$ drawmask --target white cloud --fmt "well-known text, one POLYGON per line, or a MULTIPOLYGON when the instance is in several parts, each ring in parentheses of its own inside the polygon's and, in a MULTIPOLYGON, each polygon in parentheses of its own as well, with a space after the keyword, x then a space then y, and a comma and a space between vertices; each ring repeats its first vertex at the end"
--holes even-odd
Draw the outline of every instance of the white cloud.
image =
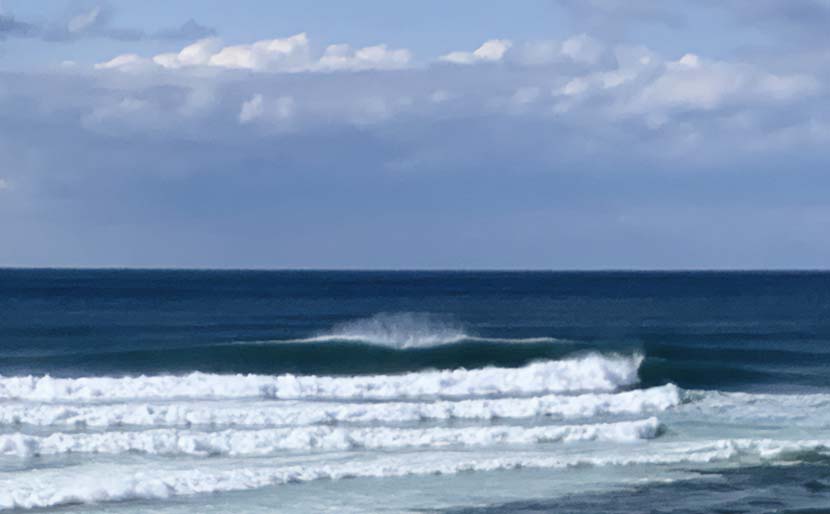
POLYGON ((666 63, 664 74, 642 91, 641 100, 645 107, 667 107, 678 106, 699 109, 711 109, 716 107, 727 97, 736 93, 746 85, 747 77, 739 68, 726 64, 708 63, 704 66, 698 56, 693 54, 686 54, 678 60, 666 63))
POLYGON ((178 112, 185 116, 194 116, 208 112, 218 101, 217 95, 214 89, 210 87, 202 87, 193 87, 187 94, 183 103, 179 108, 178 112))
POLYGON ((635 110, 650 111, 677 108, 700 110, 710 110, 718 108, 730 101, 770 101, 787 100, 798 96, 811 94, 817 92, 818 84, 816 80, 806 75, 779 75, 771 74, 745 64, 705 60, 694 54, 686 54, 677 60, 665 63, 662 74, 644 87, 631 106, 635 110))
POLYGON ((266 98, 261 94, 256 94, 242 104, 238 117, 239 123, 244 124, 250 123, 258 120, 269 121, 279 121, 283 122, 289 120, 294 116, 295 108, 295 103, 293 98, 289 96, 282 96, 272 100, 266 98))
POLYGON ((532 106, 535 110, 536 105, 542 98, 542 89, 537 86, 522 86, 515 89, 512 94, 494 98, 490 102, 490 108, 499 111, 503 111, 513 115, 527 114, 532 106))
POLYGON ((479 60, 494 61, 502 59, 506 51, 511 47, 512 43, 507 40, 491 40, 484 43, 483 45, 473 52, 474 57, 479 60))
POLYGON ((446 102, 452 98, 452 96, 447 90, 439 89, 432 92, 429 96, 429 101, 437 104, 446 102))
POLYGON ((122 54, 108 61, 95 64, 94 69, 102 70, 115 69, 125 71, 134 71, 146 67, 150 62, 146 59, 136 54, 122 54))
POLYGON ((783 76, 771 74, 767 74, 761 78, 757 85, 760 92, 776 99, 781 100, 789 100, 804 95, 814 94, 819 90, 820 86, 816 79, 807 75, 797 75, 783 76))
POLYGON ((512 45, 511 41, 503 39, 491 39, 482 44, 479 48, 472 52, 456 51, 440 57, 440 60, 456 64, 470 64, 478 62, 491 62, 500 61, 508 50, 512 45))
POLYGON ((75 34, 83 32, 93 26, 98 20, 101 13, 101 7, 97 6, 86 12, 75 16, 70 19, 67 24, 67 29, 70 33, 75 34))
POLYGON ((177 53, 168 53, 156 55, 152 60, 157 64, 165 68, 179 68, 187 66, 198 66, 208 64, 212 55, 221 47, 221 42, 216 38, 205 38, 187 46, 177 53))
MULTIPOLYGON (((289 38, 261 41, 246 45, 224 46, 216 39, 202 39, 174 53, 158 55, 152 60, 131 53, 98 65, 98 69, 170 70, 149 75, 103 104, 86 110, 88 123, 106 124, 107 130, 116 130, 116 118, 134 129, 164 127, 197 133, 226 123, 248 125, 265 132, 286 130, 307 131, 329 124, 375 125, 394 119, 401 123, 433 117, 443 120, 481 115, 510 116, 510 123, 520 123, 524 116, 542 123, 548 118, 555 125, 604 135, 619 130, 618 140, 629 138, 634 126, 643 131, 643 138, 661 138, 661 151, 673 148, 680 152, 721 143, 712 141, 719 132, 727 139, 741 133, 754 138, 777 123, 795 125, 804 103, 821 92, 821 82, 805 68, 799 73, 781 71, 770 64, 711 60, 691 53, 669 61, 647 48, 627 45, 607 46, 583 34, 557 42, 510 43, 504 40, 489 40, 474 51, 450 54, 443 60, 458 63, 509 62, 510 72, 461 66, 451 71, 436 64, 413 68, 411 53, 381 45, 357 48, 344 44, 324 46, 316 56, 304 33, 289 38), (355 74, 333 77, 330 72, 287 79, 265 74, 242 74, 230 80, 212 74, 178 75, 181 69, 215 67, 271 72, 327 72, 414 68, 405 78, 398 74, 355 74), (746 111, 760 114, 743 125, 727 124, 726 118, 746 111), (165 85, 157 93, 140 90, 152 85, 165 85), (142 99, 151 105, 143 105, 123 98, 142 99), (211 119, 210 128, 198 120, 211 119)), ((585 147, 602 148, 601 135, 587 137, 585 147)), ((125 87, 103 75, 108 87, 125 87)))
POLYGON ((293 117, 295 110, 295 103, 292 97, 283 96, 276 99, 273 111, 277 118, 281 120, 286 120, 293 117))
POLYGON ((563 42, 561 48, 561 53, 565 56, 576 62, 588 64, 593 64, 597 62, 603 53, 604 48, 598 41, 584 34, 569 38, 563 42))
POLYGON ((386 45, 377 45, 354 50, 347 44, 328 45, 316 68, 323 70, 355 70, 378 69, 400 69, 408 66, 412 56, 410 51, 405 49, 389 50, 386 45))
POLYGON ((641 47, 619 47, 612 50, 613 59, 599 60, 599 54, 595 52, 596 61, 592 67, 597 71, 560 76, 561 82, 552 89, 555 99, 554 112, 564 113, 583 103, 583 108, 595 111, 604 109, 604 115, 613 119, 619 116, 640 116, 647 126, 654 128, 662 127, 671 120, 673 112, 694 111, 714 111, 726 108, 791 101, 816 93, 819 89, 819 82, 811 76, 802 74, 790 75, 769 73, 756 66, 742 63, 708 60, 690 52, 673 61, 665 61, 649 50, 641 47))
POLYGON ((588 78, 584 77, 575 77, 567 82, 566 84, 555 91, 558 94, 566 96, 575 96, 580 95, 589 90, 591 84, 588 78))
POLYGON ((537 87, 521 87, 516 90, 511 98, 511 102, 516 105, 524 105, 535 102, 540 96, 541 90, 537 87))
POLYGON ((248 123, 261 117, 264 111, 263 105, 264 103, 262 94, 257 94, 242 104, 238 118, 240 123, 248 123))
POLYGON ((568 62, 573 62, 585 65, 596 65, 606 51, 604 45, 595 39, 585 34, 580 34, 560 42, 548 40, 526 42, 510 50, 510 58, 521 65, 534 66, 568 62))
POLYGON ((516 49, 516 59, 520 64, 529 65, 542 65, 560 61, 562 57, 561 50, 561 44, 556 41, 551 41, 537 41, 524 43, 522 46, 516 49))
POLYGON ((168 69, 176 69, 200 66, 268 72, 334 71, 341 70, 385 70, 407 68, 413 56, 408 49, 391 49, 383 44, 354 49, 346 44, 329 45, 319 59, 312 58, 308 37, 304 32, 285 38, 263 40, 248 44, 225 46, 216 38, 205 38, 185 47, 181 51, 159 54, 149 59, 133 54, 120 55, 109 61, 94 65, 96 69, 115 69, 125 71, 139 71, 151 64, 168 69))
POLYGON ((376 95, 357 98, 350 102, 350 114, 347 114, 348 121, 357 125, 369 125, 379 123, 390 119, 409 108, 413 105, 413 99, 408 96, 387 96, 376 95))
POLYGON ((123 71, 136 71, 145 68, 148 64, 170 69, 175 69, 200 66, 206 66, 230 69, 243 69, 255 71, 274 71, 293 72, 307 70, 312 66, 308 38, 304 32, 290 37, 258 41, 247 45, 222 46, 217 38, 206 38, 189 45, 178 52, 159 54, 148 60, 136 54, 126 54, 118 56, 109 61, 95 65, 95 69, 115 69, 123 71))
POLYGON ((646 49, 634 47, 621 47, 614 49, 614 56, 617 64, 615 68, 581 74, 569 79, 562 85, 554 90, 554 94, 574 98, 595 92, 617 88, 631 83, 641 77, 660 64, 656 56, 646 49))
POLYGON ((271 70, 278 71, 299 71, 308 68, 310 59, 308 38, 304 32, 290 37, 258 41, 252 44, 229 46, 222 48, 216 53, 210 56, 208 64, 212 66, 263 71, 271 70))
POLYGON ((92 108, 91 112, 81 117, 81 123, 84 128, 93 131, 106 134, 140 133, 155 132, 165 129, 169 130, 167 123, 173 120, 178 113, 165 111, 154 101, 133 96, 125 96, 105 100, 100 104, 92 108))
POLYGON ((10 184, 4 179, 0 178, 0 191, 9 190, 10 188, 10 184))

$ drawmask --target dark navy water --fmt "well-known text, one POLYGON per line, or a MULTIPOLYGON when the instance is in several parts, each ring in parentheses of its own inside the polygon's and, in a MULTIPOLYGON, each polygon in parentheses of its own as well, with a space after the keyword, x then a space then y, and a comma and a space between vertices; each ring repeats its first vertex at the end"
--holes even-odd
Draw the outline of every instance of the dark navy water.
MULTIPOLYGON (((573 474, 596 468, 600 482, 617 484, 598 492, 569 486, 558 463, 535 461, 536 453, 520 444, 521 459, 510 465, 513 452, 499 449, 499 439, 460 455, 474 460, 460 472, 407 460, 404 473, 389 464, 389 476, 416 476, 412 479, 378 478, 375 458, 387 458, 358 444, 354 449, 364 467, 345 473, 357 485, 342 497, 357 505, 372 505, 378 489, 359 480, 384 480, 390 495, 418 511, 420 501, 455 505, 449 512, 827 512, 830 507, 830 440, 821 439, 830 428, 830 272, 437 272, 102 270, 4 270, 0 272, 0 432, 37 440, 0 439, 0 509, 116 502, 111 512, 153 510, 171 497, 170 513, 219 506, 265 512, 277 497, 289 511, 306 512, 309 504, 302 487, 317 487, 312 494, 338 505, 337 486, 307 485, 281 491, 282 475, 265 478, 266 489, 234 476, 228 497, 216 482, 166 482, 163 494, 134 477, 111 490, 51 496, 28 484, 49 483, 31 473, 53 473, 60 479, 73 469, 94 483, 107 466, 169 466, 171 476, 191 466, 200 473, 224 473, 240 464, 226 459, 250 446, 210 449, 207 460, 182 443, 173 450, 156 441, 121 450, 109 440, 94 440, 97 431, 135 430, 155 434, 160 430, 203 431, 238 430, 236 437, 282 425, 249 419, 270 406, 236 394, 231 386, 244 375, 318 377, 315 387, 326 387, 330 380, 366 377, 381 385, 352 382, 339 391, 345 409, 403 373, 431 379, 430 370, 528 369, 534 363, 578 362, 573 366, 589 366, 579 358, 642 355, 634 383, 616 374, 617 385, 607 390, 596 376, 597 394, 610 391, 613 409, 570 418, 540 413, 503 420, 496 414, 460 424, 453 417, 410 421, 376 419, 363 425, 393 430, 421 426, 430 443, 411 454, 413 458, 444 451, 441 429, 484 430, 499 423, 520 430, 579 423, 638 422, 659 414, 661 429, 637 434, 634 448, 619 434, 560 447, 542 439, 539 456, 579 457, 573 474), (241 409, 247 420, 201 426, 153 415, 161 409, 195 412, 207 399, 229 420, 241 409), (510 478, 494 480, 494 498, 482 500, 462 471, 496 469, 510 478), (153 377, 171 377, 203 387, 189 397, 154 389, 153 377), (626 391, 669 397, 665 405, 627 407, 626 391), (57 431, 78 434, 88 446, 62 447, 44 438, 57 431), (120 398, 86 381, 97 377, 116 377, 120 398), (126 422, 121 407, 136 406, 149 421, 126 422), (406 504, 411 487, 424 487, 424 495, 406 504), (625 482, 630 465, 643 484, 625 482), (199 495, 206 491, 221 495, 218 503, 199 495), (523 488, 532 486, 533 498, 523 499, 523 488), (437 475, 438 485, 417 477, 437 475), (58 384, 47 377, 73 379, 58 384), (638 455, 655 457, 639 464, 638 455), (195 459, 181 469, 176 462, 195 459), (3 460, 4 453, 23 461, 3 460), (134 387, 136 398, 124 396, 134 387), (139 377, 135 383, 118 377, 139 377)), ((521 400, 524 389, 486 381, 515 380, 503 370, 470 386, 469 395, 495 390, 521 400)), ((333 476, 310 465, 307 477, 286 481, 321 484, 333 476)), ((328 398, 325 388, 298 395, 311 408, 328 398)), ((273 457, 249 457, 244 461, 255 474, 273 457)), ((355 428, 336 412, 323 426, 355 428)), ((562 399, 591 387, 565 384, 562 399)), ((319 462, 318 441, 310 440, 309 462, 319 462)), ((413 401, 401 390, 390 400, 413 401)), ((288 424, 306 430, 306 423, 295 419, 288 424)))
POLYGON ((822 388, 830 386, 830 273, 606 272, 597 273, 511 272, 128 271, 122 270, 1 270, 0 275, 0 374, 48 373, 57 376, 201 371, 218 372, 355 374, 492 365, 519 366, 535 359, 552 358, 583 350, 640 351, 647 356, 640 375, 647 385, 670 381, 685 387, 710 387, 730 389, 822 388), (477 341, 402 350, 359 342, 293 344, 279 341, 313 338, 349 321, 372 318, 380 313, 428 315, 429 319, 479 338, 510 339, 550 337, 563 340, 562 344, 533 343, 519 346, 477 341))

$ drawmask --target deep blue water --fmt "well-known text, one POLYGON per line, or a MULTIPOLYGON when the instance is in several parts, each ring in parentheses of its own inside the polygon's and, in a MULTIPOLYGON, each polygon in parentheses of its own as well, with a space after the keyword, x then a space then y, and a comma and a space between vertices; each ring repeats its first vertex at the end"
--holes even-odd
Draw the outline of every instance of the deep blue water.
POLYGON ((605 351, 641 351, 647 357, 640 374, 645 384, 673 382, 681 386, 727 389, 823 388, 830 385, 830 273, 678 272, 424 272, 1 270, 0 275, 0 374, 48 373, 57 376, 201 371, 275 373, 356 374, 486 365, 519 366, 530 361, 593 349, 605 351), (475 337, 512 339, 550 337, 565 340, 557 346, 545 343, 508 346, 492 342, 472 341, 403 351, 359 342, 293 344, 278 341, 309 338, 354 320, 368 319, 381 313, 411 314, 442 326, 450 326, 475 337))

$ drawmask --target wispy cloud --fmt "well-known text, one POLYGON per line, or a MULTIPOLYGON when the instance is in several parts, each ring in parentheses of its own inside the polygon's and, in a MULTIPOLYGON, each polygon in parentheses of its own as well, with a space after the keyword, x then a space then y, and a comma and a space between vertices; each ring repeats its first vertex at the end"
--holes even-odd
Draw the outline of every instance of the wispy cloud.
POLYGON ((114 23, 114 10, 106 5, 97 5, 85 10, 75 11, 63 18, 44 22, 27 21, 21 20, 11 14, 0 11, 0 38, 8 37, 35 38, 55 42, 68 41, 86 38, 101 38, 125 41, 156 40, 190 40, 208 37, 216 34, 216 30, 198 23, 191 18, 180 25, 153 31, 130 27, 119 26, 114 23))
POLYGON ((30 24, 17 20, 14 16, 0 12, 0 39, 7 37, 28 37, 37 32, 37 28, 30 24))

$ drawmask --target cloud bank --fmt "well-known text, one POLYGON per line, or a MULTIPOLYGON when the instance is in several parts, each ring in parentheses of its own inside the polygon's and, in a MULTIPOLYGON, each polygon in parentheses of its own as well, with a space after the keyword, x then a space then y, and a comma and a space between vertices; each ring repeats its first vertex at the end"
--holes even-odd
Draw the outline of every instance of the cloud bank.
MULTIPOLYGON (((0 74, 0 105, 5 129, 0 141, 0 228, 11 243, 0 250, 0 264, 49 264, 53 255, 66 265, 139 265, 305 267, 538 267, 547 268, 816 266, 830 258, 830 246, 821 235, 830 227, 830 212, 821 193, 830 183, 825 173, 830 137, 827 61, 819 54, 792 60, 781 55, 714 57, 698 51, 674 53, 581 31, 558 39, 488 38, 429 56, 384 41, 365 46, 315 38, 303 32, 250 41, 226 42, 191 25, 175 35, 193 41, 160 53, 135 50, 91 63, 30 72, 0 74)), ((91 10, 63 24, 68 38, 112 28, 91 10)), ((29 26, 7 16, 0 19, 0 33, 19 37, 29 26)), ((626 12, 630 16, 663 18, 662 12, 626 12)), ((684 23, 666 18, 661 26, 684 23)))
POLYGON ((415 125, 432 120, 484 118, 508 125, 542 126, 561 133, 551 148, 579 133, 580 144, 614 154, 620 138, 632 140, 624 152, 637 151, 651 159, 674 158, 681 153, 702 161, 744 157, 775 140, 800 144, 821 137, 823 122, 815 109, 825 95, 824 76, 812 70, 773 69, 747 62, 715 60, 691 52, 671 59, 643 46, 607 44, 582 33, 562 40, 512 42, 500 39, 488 40, 472 51, 458 50, 427 61, 415 62, 411 50, 391 48, 384 44, 354 49, 348 44, 330 44, 317 51, 306 33, 230 46, 215 38, 201 39, 175 52, 146 56, 125 53, 94 65, 94 73, 82 72, 80 80, 106 91, 80 114, 90 129, 103 122, 154 131, 185 130, 194 115, 214 117, 214 129, 203 129, 205 134, 258 120, 260 130, 268 119, 277 125, 291 118, 293 130, 308 133, 335 122, 347 126, 397 122, 415 125), (194 111, 194 96, 211 90, 194 111), (786 133, 812 134, 800 143, 786 133))
POLYGON ((144 71, 153 67, 172 69, 207 67, 231 70, 247 70, 261 72, 288 72, 402 69, 408 67, 412 58, 411 51, 404 49, 390 49, 384 44, 354 49, 349 44, 335 44, 327 46, 321 56, 313 58, 307 34, 300 33, 289 37, 256 41, 252 43, 226 46, 217 38, 206 38, 189 45, 177 52, 159 54, 151 57, 142 57, 136 54, 124 54, 116 56, 108 61, 96 64, 95 69, 116 69, 124 71, 144 71))

